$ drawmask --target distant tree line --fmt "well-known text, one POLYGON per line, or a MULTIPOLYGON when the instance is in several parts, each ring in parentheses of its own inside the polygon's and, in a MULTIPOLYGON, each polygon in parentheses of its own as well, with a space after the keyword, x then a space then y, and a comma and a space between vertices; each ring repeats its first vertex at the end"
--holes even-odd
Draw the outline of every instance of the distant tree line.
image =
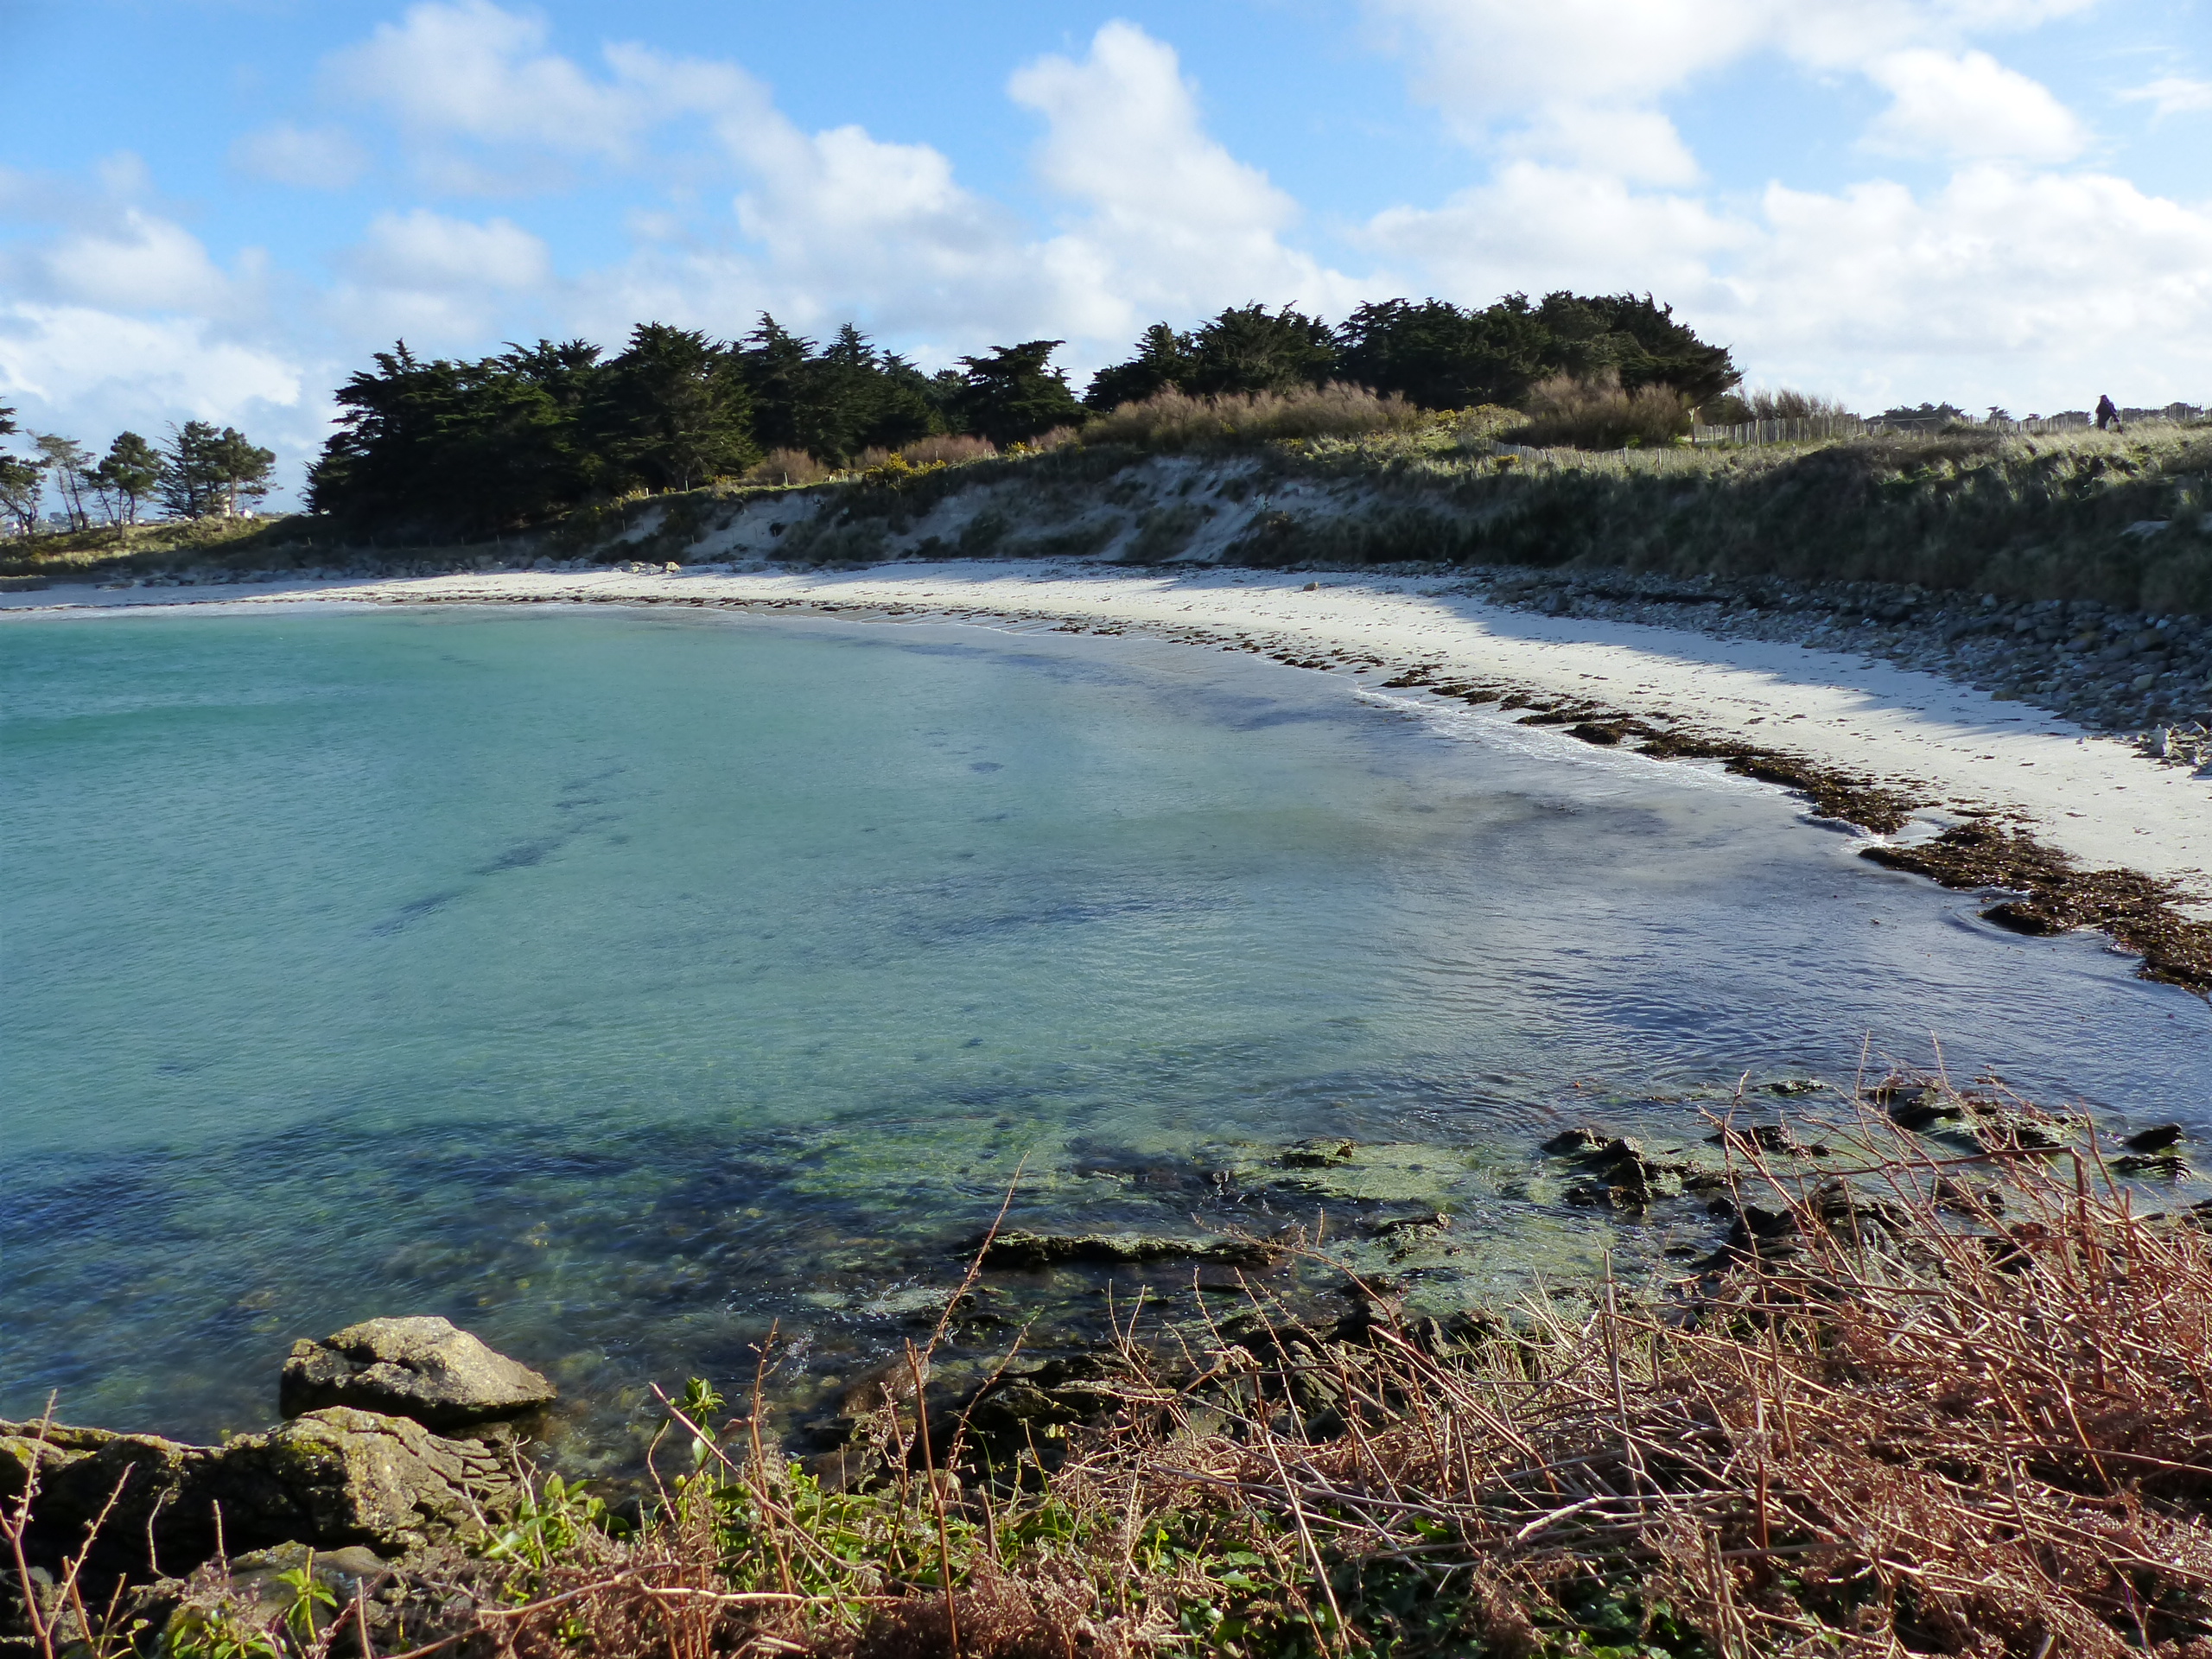
POLYGON ((847 326, 825 346, 792 334, 766 315, 742 341, 718 343, 702 332, 653 323, 636 327, 622 352, 610 357, 588 341, 541 342, 475 361, 422 360, 401 343, 339 389, 339 428, 309 474, 309 505, 365 523, 416 523, 480 532, 530 522, 585 501, 639 491, 682 490, 743 474, 772 451, 796 451, 838 467, 871 448, 890 450, 936 434, 975 433, 1003 445, 1082 418, 1083 410, 1049 360, 1060 341, 1036 340, 961 359, 961 368, 929 374, 847 326))
POLYGON ((1363 305, 1336 327, 1290 308, 1235 307, 1188 332, 1163 322, 1147 329, 1130 359, 1099 372, 1079 400, 1052 359, 1063 341, 1041 340, 1006 346, 930 374, 847 325, 826 346, 795 334, 766 315, 738 341, 657 323, 640 325, 615 355, 584 340, 546 341, 473 361, 419 359, 402 342, 339 389, 339 427, 309 474, 308 505, 362 524, 471 534, 524 525, 585 502, 639 491, 681 490, 745 474, 772 454, 802 454, 832 467, 938 435, 973 435, 1003 448, 1170 390, 1197 395, 1277 392, 1351 382, 1431 410, 1526 404, 1534 388, 1566 376, 1638 393, 1655 388, 1688 405, 1722 393, 1740 378, 1726 348, 1708 344, 1647 296, 1583 296, 1560 291, 1535 302, 1516 294, 1481 309, 1402 299, 1363 305))
POLYGON ((1335 328, 1288 308, 1273 314, 1259 304, 1229 309, 1195 331, 1179 333, 1164 322, 1147 329, 1131 360, 1099 372, 1085 394, 1084 404, 1101 412, 1170 388, 1199 395, 1283 391, 1336 381, 1355 384, 1433 410, 1491 405, 1521 408, 1535 385, 1563 375, 1580 381, 1611 380, 1629 393, 1662 385, 1695 404, 1723 393, 1740 378, 1726 348, 1707 344, 1649 296, 1583 296, 1556 291, 1537 303, 1515 294, 1481 309, 1462 308, 1448 302, 1395 300, 1363 304, 1335 328))
POLYGON ((0 406, 0 439, 29 435, 35 453, 28 457, 0 451, 0 515, 22 536, 29 537, 37 526, 47 486, 53 485, 65 523, 73 530, 90 529, 96 521, 126 528, 139 523, 149 504, 156 503, 173 518, 194 518, 238 514, 269 494, 276 457, 233 429, 192 420, 172 429, 168 442, 157 446, 134 431, 121 432, 98 461, 80 442, 57 435, 22 433, 12 407, 0 406))

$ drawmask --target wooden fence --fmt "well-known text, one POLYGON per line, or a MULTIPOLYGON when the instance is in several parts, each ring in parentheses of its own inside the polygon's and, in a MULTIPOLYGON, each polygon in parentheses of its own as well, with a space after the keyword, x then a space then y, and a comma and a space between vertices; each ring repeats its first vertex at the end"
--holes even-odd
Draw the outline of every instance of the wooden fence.
POLYGON ((1871 420, 1840 416, 1768 420, 1723 426, 1693 425, 1692 442, 1699 446, 1759 445, 1821 441, 1872 435, 1929 435, 1955 428, 2018 435, 2031 435, 2084 429, 2094 423, 2088 414, 2070 413, 2031 420, 1980 420, 1942 416, 1871 420))

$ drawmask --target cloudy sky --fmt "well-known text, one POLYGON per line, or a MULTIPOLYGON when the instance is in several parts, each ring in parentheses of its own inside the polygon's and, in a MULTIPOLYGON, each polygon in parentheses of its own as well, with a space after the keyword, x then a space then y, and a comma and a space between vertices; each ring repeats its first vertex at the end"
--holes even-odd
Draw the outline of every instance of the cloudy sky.
POLYGON ((0 394, 29 425, 93 441, 194 416, 239 425, 283 454, 289 484, 321 441, 334 385, 399 336, 422 353, 477 353, 540 335, 613 340, 647 318, 740 335, 762 310, 815 334, 849 319, 931 367, 997 342, 1061 336, 1078 380, 1160 318, 1182 324, 1250 299, 1341 315, 1361 299, 1433 294, 1478 304, 1514 289, 1649 290, 1735 353, 1754 384, 1803 385, 1870 408, 1924 398, 2049 413, 2110 392, 2125 404, 2212 401, 2212 0, 976 0, 934 8, 904 0, 0 0, 0 394))

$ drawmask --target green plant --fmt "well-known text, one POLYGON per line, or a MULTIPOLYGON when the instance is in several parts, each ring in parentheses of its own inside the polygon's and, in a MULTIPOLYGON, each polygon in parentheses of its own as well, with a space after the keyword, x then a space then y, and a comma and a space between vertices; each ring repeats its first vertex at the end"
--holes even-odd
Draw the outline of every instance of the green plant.
POLYGON ((483 1551, 488 1559, 510 1561, 542 1569, 576 1547, 588 1531, 604 1532, 607 1513, 604 1501, 586 1492, 581 1483, 570 1484, 554 1473, 521 1499, 510 1522, 499 1530, 483 1551))
POLYGON ((283 1614, 285 1625, 298 1641, 312 1644, 320 1636, 315 1624, 317 1606, 336 1607, 337 1599, 334 1592, 314 1576, 314 1553, 311 1548, 303 1565, 278 1573, 277 1580, 292 1592, 292 1599, 283 1614))
POLYGON ((225 1597, 211 1610, 188 1605, 172 1618, 162 1637, 164 1648, 172 1659, 286 1659, 282 1645, 270 1628, 254 1622, 233 1599, 225 1597))

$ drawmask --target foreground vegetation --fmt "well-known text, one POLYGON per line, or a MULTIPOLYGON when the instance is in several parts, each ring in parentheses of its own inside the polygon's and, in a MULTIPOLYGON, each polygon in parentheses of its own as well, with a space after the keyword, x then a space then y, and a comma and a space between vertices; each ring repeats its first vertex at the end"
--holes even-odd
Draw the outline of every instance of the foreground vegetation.
MULTIPOLYGON (((451 1652, 699 1658, 712 1654, 1586 1656, 1589 1656, 2212 1654, 2212 1248, 2196 1212, 2148 1213, 2116 1170, 2174 1172, 2173 1131, 2136 1137, 2168 1149, 2106 1164, 2090 1132, 1988 1090, 1892 1077, 1831 1124, 1717 1123, 1731 1157, 1719 1210, 1733 1225, 1719 1253, 1656 1298, 1612 1284, 1445 1325, 1400 1317, 1388 1285, 1361 1285, 1359 1313, 1320 1328, 1248 1281, 1239 1305, 1203 1314, 1129 1308, 1120 1343, 1075 1383, 1043 1393, 1014 1351, 991 1386, 960 1402, 931 1389, 931 1340, 884 1376, 842 1484, 787 1460, 759 1388, 734 1416, 704 1382, 672 1404, 654 1494, 627 1522, 553 1477, 456 1554, 359 1580, 349 1603, 321 1587, 311 1557, 256 1600, 215 1560, 159 1602, 162 1645, 181 1659, 451 1652)), ((23 1634, 38 1659, 122 1652, 152 1602, 118 1595, 109 1617, 59 1560, 23 1634)), ((1669 1174, 1628 1143, 1567 1135, 1617 1205, 1633 1210, 1669 1174)))

